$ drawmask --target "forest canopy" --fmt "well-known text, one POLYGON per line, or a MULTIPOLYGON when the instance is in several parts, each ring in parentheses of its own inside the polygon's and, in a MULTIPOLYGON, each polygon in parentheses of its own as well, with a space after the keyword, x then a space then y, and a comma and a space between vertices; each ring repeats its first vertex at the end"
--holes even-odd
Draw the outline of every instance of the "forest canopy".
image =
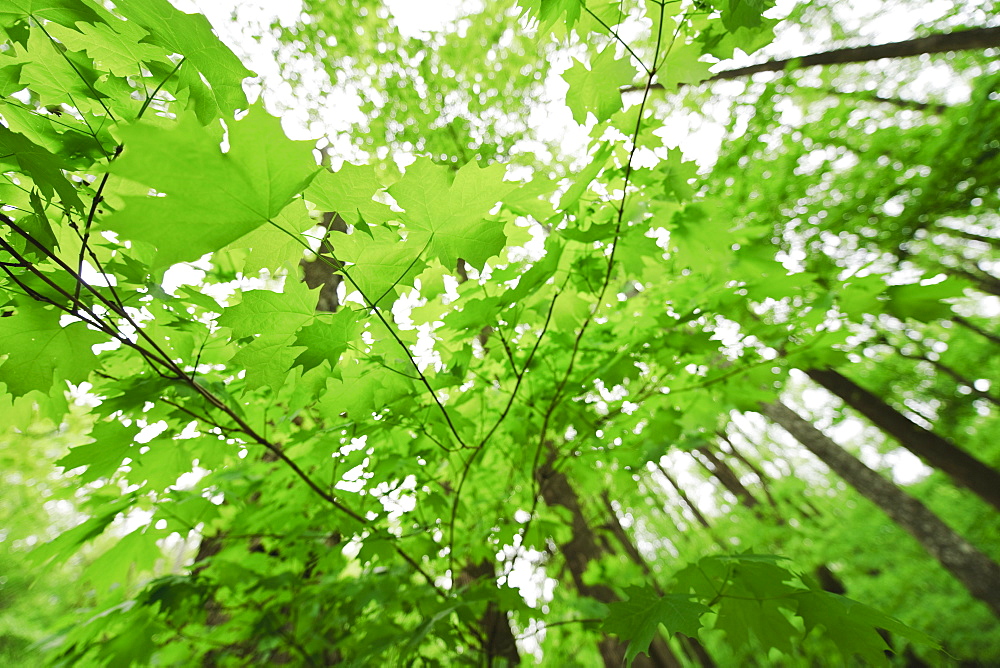
POLYGON ((212 20, 161 0, 13 0, 0 8, 0 664, 19 665, 685 666, 784 665, 995 665, 1000 662, 1000 176, 1000 23, 995 2, 776 3, 770 0, 538 0, 457 3, 440 21, 420 21, 397 2, 309 0, 278 18, 250 1, 212 20))

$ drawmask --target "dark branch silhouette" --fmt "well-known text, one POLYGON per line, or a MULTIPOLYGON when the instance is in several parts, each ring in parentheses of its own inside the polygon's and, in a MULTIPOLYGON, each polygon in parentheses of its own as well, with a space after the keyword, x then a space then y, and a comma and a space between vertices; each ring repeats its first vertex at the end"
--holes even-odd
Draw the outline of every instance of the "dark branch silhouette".
MULTIPOLYGON (((886 44, 837 49, 810 55, 770 61, 754 65, 718 72, 703 83, 736 79, 762 72, 777 72, 814 66, 869 62, 885 58, 900 58, 929 54, 1000 47, 1000 27, 986 27, 950 32, 886 44)), ((645 90, 647 86, 630 86, 622 89, 622 93, 645 90)), ((654 83, 649 87, 663 89, 662 84, 654 83)))

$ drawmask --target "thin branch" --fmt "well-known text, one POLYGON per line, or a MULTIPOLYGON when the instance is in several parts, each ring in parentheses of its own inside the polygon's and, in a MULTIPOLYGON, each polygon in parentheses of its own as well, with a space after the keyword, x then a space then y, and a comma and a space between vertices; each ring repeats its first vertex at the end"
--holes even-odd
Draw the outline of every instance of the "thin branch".
POLYGON ((186 61, 186 57, 179 59, 177 64, 154 89, 151 93, 147 95, 145 100, 139 111, 137 113, 135 120, 140 120, 147 109, 155 97, 166 83, 180 68, 186 61))
POLYGON ((61 44, 51 36, 42 23, 38 18, 31 16, 38 28, 48 37, 52 46, 60 55, 63 59, 77 75, 82 83, 89 89, 92 94, 91 99, 96 100, 108 115, 108 118, 113 121, 117 121, 114 115, 111 111, 104 103, 102 98, 105 97, 98 91, 94 87, 82 74, 74 63, 70 60, 61 44))
POLYGON ((515 399, 524 376, 549 326, 556 302, 561 293, 557 292, 551 301, 543 328, 538 337, 521 371, 517 376, 517 380, 506 405, 495 424, 484 437, 464 464, 463 470, 453 499, 449 524, 449 554, 450 570, 454 574, 454 535, 457 518, 458 506, 464 486, 476 458, 484 449, 489 440, 506 417, 515 399))
MULTIPOLYGON (((87 216, 81 238, 81 246, 79 251, 77 275, 78 279, 77 285, 74 292, 74 300, 78 302, 83 282, 82 276, 84 259, 87 252, 92 226, 98 207, 103 200, 103 191, 110 177, 110 171, 106 171, 102 177, 97 189, 92 199, 90 209, 87 216)), ((109 166, 121 153, 124 146, 120 145, 116 147, 113 155, 109 159, 109 166)))
MULTIPOLYGON (((638 138, 642 127, 643 113, 653 86, 659 60, 662 36, 662 29, 657 37, 654 49, 653 65, 649 73, 637 114, 636 128, 632 136, 632 145, 625 168, 622 190, 622 198, 617 210, 615 231, 611 244, 604 280, 593 308, 584 321, 576 335, 565 372, 554 393, 544 415, 531 467, 531 483, 533 487, 532 504, 528 519, 519 534, 522 540, 527 533, 533 521, 541 493, 541 483, 538 478, 541 454, 547 441, 547 435, 550 421, 556 407, 559 403, 573 371, 583 337, 599 309, 610 283, 615 263, 615 256, 621 233, 634 159, 638 146, 638 138)), ((666 51, 668 53, 676 41, 680 28, 679 24, 666 51)), ((660 4, 660 20, 661 24, 664 17, 665 6, 660 4)))
POLYGON ((643 61, 633 50, 630 45, 626 42, 608 25, 586 5, 585 0, 579 0, 581 7, 598 23, 613 36, 616 41, 621 44, 628 53, 637 61, 640 66, 648 75, 651 74, 650 69, 643 61))
MULTIPOLYGON (((350 275, 342 262, 336 261, 321 255, 317 255, 317 259, 340 271, 346 279, 362 296, 367 306, 376 316, 403 351, 443 416, 458 444, 460 449, 468 448, 451 419, 450 415, 425 375, 419 367, 412 353, 408 347, 385 317, 382 311, 376 304, 380 301, 398 284, 427 248, 430 242, 429 238, 424 247, 407 268, 383 294, 374 303, 355 280, 350 275)), ((307 244, 298 236, 285 229, 273 221, 268 221, 271 225, 297 241, 303 248, 309 248, 307 244)))

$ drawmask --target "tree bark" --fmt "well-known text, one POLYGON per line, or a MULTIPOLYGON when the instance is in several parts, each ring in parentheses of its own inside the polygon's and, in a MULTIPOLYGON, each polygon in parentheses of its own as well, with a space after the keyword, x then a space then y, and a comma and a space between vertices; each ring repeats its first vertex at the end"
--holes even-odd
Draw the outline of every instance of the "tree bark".
POLYGON ((814 381, 841 399, 849 406, 866 417, 874 424, 928 464, 948 475, 957 483, 969 489, 1000 511, 1000 472, 980 461, 948 440, 916 424, 875 395, 833 369, 810 369, 805 372, 814 381))
MULTIPOLYGON (((664 592, 655 578, 654 573, 621 523, 615 510, 608 491, 604 490, 601 496, 608 519, 608 528, 621 546, 625 553, 633 563, 640 567, 651 583, 658 595, 663 596, 664 592)), ((702 668, 716 668, 716 664, 698 639, 677 633, 678 637, 687 655, 702 668)))
POLYGON ((755 464, 742 454, 725 432, 720 431, 716 434, 721 440, 727 444, 732 455, 752 472, 758 479, 765 496, 770 506, 777 511, 778 507, 777 503, 771 492, 769 479, 762 469, 755 464))
POLYGON ((761 404, 761 412, 788 432, 856 490, 874 503, 902 528, 912 535, 924 549, 958 580, 973 596, 986 604, 996 617, 1000 618, 1000 566, 954 531, 920 501, 910 496, 842 448, 806 420, 780 402, 761 404))
POLYGON ((684 504, 691 512, 700 525, 707 530, 711 530, 711 525, 695 504, 690 499, 684 489, 680 487, 678 482, 671 475, 659 461, 653 462, 659 471, 673 488, 684 504))
POLYGON ((697 452, 711 464, 711 468, 699 460, 703 467, 715 476, 728 491, 733 494, 744 507, 753 510, 759 505, 759 501, 742 483, 737 475, 727 464, 719 458, 708 447, 698 447, 692 453, 697 452))
MULTIPOLYGON (((616 593, 605 584, 588 584, 583 577, 590 563, 601 558, 604 553, 595 533, 587 521, 576 493, 565 474, 555 469, 551 460, 538 469, 537 475, 542 498, 548 506, 561 506, 569 510, 572 517, 572 538, 558 547, 579 593, 606 604, 620 600, 616 593)), ((648 658, 640 653, 632 665, 641 668, 681 668, 682 664, 661 636, 656 635, 650 645, 648 658)), ((623 664, 627 645, 616 637, 604 635, 598 646, 605 668, 620 668, 623 664)))
POLYGON ((962 267, 950 266, 939 261, 934 263, 936 267, 945 273, 962 277, 972 283, 974 288, 991 295, 1000 296, 1000 279, 982 270, 978 266, 974 269, 969 266, 962 267))
POLYGON ((903 109, 910 109, 938 114, 943 114, 950 108, 946 105, 942 104, 930 103, 896 97, 890 97, 882 96, 870 91, 845 91, 837 89, 828 89, 828 92, 832 95, 857 99, 859 100, 891 105, 903 109))
POLYGON ((925 353, 911 354, 907 354, 895 347, 895 352, 902 357, 908 359, 929 364, 939 371, 950 377, 960 386, 967 387, 972 395, 1000 407, 1000 398, 993 395, 988 392, 980 390, 976 388, 973 380, 965 376, 955 369, 943 363, 937 359, 933 359, 925 353))
MULTIPOLYGON (((720 72, 709 78, 706 82, 735 79, 763 72, 776 72, 807 67, 869 62, 885 58, 898 58, 957 51, 983 49, 1000 46, 1000 27, 989 27, 955 31, 886 44, 836 49, 824 52, 767 62, 720 72)), ((623 93, 645 88, 632 86, 621 89, 623 93)), ((653 84, 651 88, 662 88, 662 84, 653 84)))
POLYGON ((333 246, 330 240, 331 231, 347 232, 347 223, 339 214, 332 212, 327 212, 323 214, 321 225, 327 231, 314 259, 310 260, 301 259, 300 264, 303 270, 303 280, 311 290, 321 286, 316 310, 322 312, 334 312, 340 307, 338 291, 344 277, 335 271, 336 263, 333 246))
MULTIPOLYGON (((482 650, 486 661, 485 665, 489 668, 496 666, 517 666, 521 662, 516 643, 506 612, 492 601, 487 604, 485 613, 479 622, 478 628, 482 636, 482 650)), ((457 582, 461 588, 470 585, 476 581, 489 578, 495 580, 496 576, 495 565, 486 558, 477 563, 467 565, 459 574, 457 582)))

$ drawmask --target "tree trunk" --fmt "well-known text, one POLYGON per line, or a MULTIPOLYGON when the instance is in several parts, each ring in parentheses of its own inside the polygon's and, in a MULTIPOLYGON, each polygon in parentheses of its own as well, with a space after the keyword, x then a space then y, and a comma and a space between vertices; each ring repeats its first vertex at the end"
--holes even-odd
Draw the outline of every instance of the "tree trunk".
POLYGON ((931 226, 931 231, 935 233, 942 233, 951 236, 955 236, 988 245, 994 250, 1000 250, 1000 238, 987 236, 943 225, 939 223, 936 223, 931 226))
POLYGON ((1000 296, 1000 280, 994 276, 977 268, 949 266, 940 262, 934 262, 935 267, 947 274, 959 276, 967 280, 972 283, 974 288, 991 295, 1000 296))
POLYGON ((947 474, 957 483, 969 489, 1000 511, 1000 472, 983 463, 948 440, 916 424, 887 404, 880 398, 834 370, 809 369, 805 371, 809 377, 826 389, 843 400, 847 405, 863 415, 883 431, 898 441, 901 445, 933 467, 947 474))
POLYGON ((977 389, 974 384, 974 381, 968 378, 955 369, 943 363, 939 360, 930 358, 926 353, 907 354, 895 348, 895 353, 904 358, 927 363, 951 378, 959 385, 968 388, 971 394, 978 398, 983 399, 996 406, 1000 407, 1000 398, 993 395, 988 392, 977 389))
MULTIPOLYGON (((616 539, 630 560, 639 567, 646 576, 658 595, 663 596, 664 594, 651 569, 619 520, 608 491, 604 490, 601 497, 604 504, 608 519, 608 528, 616 539)), ((716 664, 698 639, 677 633, 678 638, 689 657, 703 668, 716 668, 716 664)))
MULTIPOLYGON (((885 58, 898 58, 956 51, 985 49, 1000 46, 1000 27, 991 27, 956 31, 880 45, 836 49, 819 53, 772 61, 720 72, 709 78, 707 82, 740 78, 763 72, 778 72, 816 66, 869 62, 885 58)), ((641 89, 632 86, 622 89, 622 93, 641 89)), ((662 84, 653 84, 651 88, 662 88, 662 84)))
POLYGON ((742 483, 734 471, 707 447, 698 447, 691 454, 698 453, 712 465, 708 466, 699 460, 703 467, 715 476, 728 491, 734 495, 743 506, 751 510, 757 508, 759 502, 756 498, 742 483))
POLYGON ((761 412, 783 428, 861 494, 881 508, 891 519, 915 538, 925 550, 958 580, 974 597, 987 604, 996 616, 1000 619, 1000 566, 954 531, 920 501, 910 496, 846 451, 811 424, 779 401, 761 405, 761 412))
POLYGON ((323 214, 321 225, 327 231, 314 259, 310 260, 301 259, 300 265, 303 270, 303 280, 311 290, 321 286, 316 310, 322 312, 335 312, 339 306, 338 288, 343 281, 343 276, 335 272, 336 262, 330 236, 331 231, 347 232, 347 223, 339 214, 332 212, 327 212, 323 214))
MULTIPOLYGON (((604 552, 593 530, 588 524, 576 493, 563 473, 553 468, 551 460, 538 470, 537 476, 543 501, 550 506, 561 506, 569 510, 572 517, 572 537, 570 541, 558 546, 578 592, 606 604, 620 600, 616 593, 607 585, 585 583, 584 576, 590 563, 601 558, 604 552)), ((649 657, 640 654, 632 664, 638 668, 681 668, 682 664, 661 636, 657 635, 653 639, 649 651, 649 657)), ((605 668, 620 668, 623 664, 627 645, 615 637, 604 635, 598 646, 605 668)))
POLYGON ((752 472, 758 479, 765 496, 770 506, 777 511, 778 507, 777 503, 771 492, 769 478, 760 467, 755 464, 742 454, 725 432, 719 431, 717 434, 719 438, 727 444, 732 455, 752 472))
POLYGON ((915 100, 889 96, 882 96, 870 91, 846 91, 832 88, 825 91, 832 95, 866 101, 890 105, 903 109, 911 109, 938 114, 943 114, 949 109, 948 105, 923 102, 915 100))
POLYGON ((678 495, 684 504, 690 511, 701 526, 709 531, 712 527, 699 509, 691 500, 685 491, 659 461, 655 461, 654 464, 678 495))
MULTIPOLYGON (((516 666, 521 662, 516 643, 506 612, 492 601, 487 604, 486 610, 478 625, 481 636, 482 648, 487 667, 516 666)), ((494 562, 484 559, 477 563, 467 565, 459 574, 457 584, 461 587, 468 586, 479 580, 490 579, 495 581, 496 575, 494 562)))

